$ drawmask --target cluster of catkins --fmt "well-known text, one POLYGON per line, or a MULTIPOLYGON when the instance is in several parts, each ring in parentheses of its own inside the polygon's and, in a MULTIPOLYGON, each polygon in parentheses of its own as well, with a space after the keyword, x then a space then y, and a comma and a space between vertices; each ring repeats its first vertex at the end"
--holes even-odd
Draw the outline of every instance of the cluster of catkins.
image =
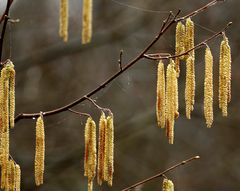
POLYGON ((97 167, 97 181, 100 186, 104 180, 107 182, 109 186, 112 186, 114 168, 113 164, 114 150, 114 131, 113 118, 113 114, 111 113, 106 117, 103 111, 99 121, 99 128, 98 151, 98 157, 97 154, 96 125, 94 121, 91 117, 88 118, 85 127, 85 145, 84 168, 84 176, 88 176, 88 191, 93 191, 93 181, 96 174, 96 165, 97 167))
MULTIPOLYGON (((157 92, 156 111, 158 126, 162 128, 166 127, 166 135, 168 138, 170 144, 173 144, 174 136, 174 127, 175 119, 179 116, 178 109, 178 78, 180 74, 180 68, 179 66, 181 61, 186 61, 186 75, 185 94, 186 116, 189 120, 191 117, 191 113, 194 109, 195 95, 195 71, 194 32, 194 24, 192 20, 188 18, 185 25, 181 22, 178 22, 176 28, 176 34, 175 61, 171 58, 167 68, 166 80, 165 78, 164 65, 162 60, 159 60, 157 78, 157 92)), ((231 98, 231 50, 227 38, 223 32, 223 39, 220 46, 219 73, 219 107, 222 111, 223 116, 227 116, 227 108, 231 98)), ((213 122, 213 57, 210 48, 206 44, 205 57, 205 69, 204 92, 204 114, 207 126, 210 128, 213 122)))
MULTIPOLYGON (((82 44, 85 44, 90 42, 92 37, 92 0, 83 0, 82 17, 82 44)), ((59 29, 59 35, 63 40, 65 42, 69 41, 68 40, 68 28, 69 10, 69 0, 60 0, 60 6, 59 29)))
POLYGON ((166 178, 163 179, 162 191, 174 191, 174 185, 172 181, 166 178))
POLYGON ((19 165, 14 161, 9 152, 9 127, 14 128, 15 103, 15 72, 13 63, 8 59, 2 66, 0 80, 0 155, 1 177, 1 189, 4 189, 6 191, 20 191, 21 174, 21 170, 19 165))

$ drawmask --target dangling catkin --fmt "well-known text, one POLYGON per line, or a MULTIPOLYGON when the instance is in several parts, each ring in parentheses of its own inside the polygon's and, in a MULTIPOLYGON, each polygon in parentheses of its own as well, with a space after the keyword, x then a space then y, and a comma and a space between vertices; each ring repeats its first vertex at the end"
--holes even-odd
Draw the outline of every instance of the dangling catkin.
POLYGON ((174 128, 175 118, 177 118, 179 114, 178 111, 178 85, 176 72, 174 68, 175 64, 173 60, 170 60, 170 64, 168 64, 167 71, 166 93, 166 132, 169 142, 169 144, 173 144, 174 136, 174 128))
POLYGON ((45 141, 44 124, 43 117, 42 113, 41 113, 37 120, 36 125, 36 143, 35 160, 35 182, 37 186, 43 184, 44 167, 45 153, 45 141))
POLYGON ((82 44, 85 44, 90 42, 92 37, 92 0, 83 0, 83 7, 82 24, 82 44))
POLYGON ((69 8, 69 4, 68 0, 60 0, 60 9, 59 26, 59 36, 62 37, 64 42, 67 42, 68 40, 68 21, 69 13, 68 15, 69 8))
POLYGON ((96 125, 92 118, 90 116, 87 120, 85 127, 85 148, 84 167, 84 176, 87 176, 88 178, 88 191, 92 191, 92 183, 96 173, 96 125))
POLYGON ((210 48, 207 46, 205 53, 205 72, 204 91, 204 114, 207 126, 209 129, 212 125, 213 121, 213 57, 210 48))
POLYGON ((8 181, 9 191, 15 191, 15 186, 16 188, 15 183, 15 177, 16 179, 15 174, 15 170, 16 172, 15 168, 15 164, 13 160, 10 160, 8 163, 9 167, 8 176, 8 181))
POLYGON ((21 170, 19 165, 17 163, 15 166, 15 183, 16 191, 20 191, 21 183, 21 170))
POLYGON ((165 78, 164 69, 164 65, 162 61, 163 60, 160 60, 158 65, 157 80, 157 95, 156 110, 157 122, 159 127, 164 128, 165 126, 165 78))
POLYGON ((14 127, 14 123, 15 109, 15 74, 14 65, 11 63, 9 66, 9 74, 10 72, 9 77, 9 111, 10 123, 10 127, 12 128, 14 127))
POLYGON ((111 186, 112 186, 113 177, 114 167, 114 128, 113 119, 113 115, 111 112, 110 114, 107 118, 107 124, 105 134, 105 154, 104 159, 105 157, 104 168, 104 180, 107 181, 108 185, 111 186))
MULTIPOLYGON (((185 52, 185 28, 184 24, 181 23, 183 22, 178 22, 176 28, 175 46, 175 55, 179 55, 185 52)), ((180 71, 180 60, 184 58, 184 56, 180 56, 182 57, 176 57, 175 60, 175 66, 176 64, 175 68, 177 75, 177 77, 179 77, 180 71)))
MULTIPOLYGON (((186 29, 185 44, 185 51, 187 51, 193 48, 194 48, 194 24, 192 20, 190 19, 192 18, 188 18, 186 21, 186 29)), ((188 54, 190 57, 191 55, 194 61, 195 59, 195 51, 193 50, 189 52, 188 54)))
POLYGON ((105 134, 107 122, 106 118, 104 113, 102 111, 101 116, 99 122, 99 133, 98 152, 98 156, 97 179, 98 184, 101 185, 104 180, 104 167, 105 145, 105 134))
POLYGON ((163 182, 162 191, 174 191, 174 185, 172 181, 166 178, 164 178, 163 182))
POLYGON ((185 95, 186 113, 186 117, 189 119, 191 119, 191 112, 192 112, 194 108, 195 96, 195 72, 194 61, 192 56, 190 56, 187 58, 186 67, 186 80, 185 91, 185 95))
POLYGON ((231 51, 230 47, 228 43, 228 38, 227 38, 224 33, 220 48, 220 54, 219 73, 219 107, 222 111, 222 115, 225 116, 227 116, 228 112, 227 111, 228 103, 230 102, 231 98, 231 51))

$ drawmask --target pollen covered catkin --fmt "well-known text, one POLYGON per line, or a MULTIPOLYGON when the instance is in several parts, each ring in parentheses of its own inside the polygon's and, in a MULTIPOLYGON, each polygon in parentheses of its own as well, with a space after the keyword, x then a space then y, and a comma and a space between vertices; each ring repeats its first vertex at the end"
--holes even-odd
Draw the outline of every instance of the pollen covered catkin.
POLYGON ((37 120, 36 125, 36 142, 35 159, 35 182, 37 186, 43 184, 44 169, 45 153, 45 139, 44 124, 43 117, 42 113, 41 113, 37 120))
POLYGON ((69 12, 68 14, 69 10, 69 3, 68 1, 70 0, 60 0, 60 8, 59 15, 60 13, 59 22, 59 36, 62 37, 63 41, 66 42, 68 41, 68 22, 69 12))
MULTIPOLYGON (((190 19, 192 18, 188 18, 186 21, 186 28, 185 43, 185 51, 187 51, 193 48, 194 48, 194 24, 192 20, 190 19)), ((193 50, 189 52, 188 54, 190 57, 191 55, 194 61, 195 59, 195 51, 193 50)))
POLYGON ((164 178, 163 182, 162 191, 174 191, 174 185, 172 181, 166 178, 164 178))
POLYGON ((173 60, 171 59, 169 65, 168 63, 167 72, 166 93, 166 132, 169 142, 169 144, 173 144, 174 140, 174 128, 175 118, 177 118, 179 114, 178 111, 178 85, 177 76, 176 72, 174 68, 175 64, 173 60))
POLYGON ((107 124, 105 134, 105 154, 104 159, 105 157, 104 168, 104 180, 107 181, 108 185, 111 186, 112 186, 113 177, 114 169, 114 128, 113 119, 113 115, 111 112, 110 114, 107 118, 107 124))
POLYGON ((92 191, 92 183, 94 178, 96 174, 96 125, 94 121, 90 116, 87 120, 85 127, 85 148, 84 167, 84 176, 87 176, 88 178, 88 191, 92 191))
MULTIPOLYGON (((185 52, 185 28, 184 24, 181 23, 183 22, 178 22, 176 28, 175 45, 175 55, 179 55, 185 52)), ((180 56, 182 57, 176 57, 175 60, 175 65, 176 65, 175 67, 177 75, 177 77, 179 77, 180 71, 180 60, 185 58, 183 57, 185 56, 180 56)))
POLYGON ((210 49, 207 45, 207 47, 205 51, 205 71, 204 90, 204 114, 207 126, 209 129, 212 125, 213 121, 213 57, 210 49))
POLYGON ((157 122, 159 127, 164 128, 165 126, 165 104, 165 78, 164 69, 164 65, 162 61, 163 60, 160 60, 158 65, 157 78, 157 93, 156 110, 157 122))
POLYGON ((100 117, 99 124, 99 132, 98 149, 98 159, 97 176, 97 181, 100 186, 104 180, 104 165, 105 159, 104 161, 105 151, 105 134, 107 122, 104 112, 102 112, 100 117))
POLYGON ((194 108, 195 96, 195 72, 194 61, 192 56, 190 56, 187 58, 186 67, 186 78, 185 93, 185 97, 186 113, 186 117, 189 119, 191 119, 191 112, 192 112, 194 108))
POLYGON ((219 107, 222 111, 222 115, 225 116, 229 115, 228 114, 227 108, 229 103, 231 99, 231 49, 228 42, 228 38, 227 38, 224 33, 223 38, 223 39, 220 46, 220 54, 219 73, 219 107))
POLYGON ((82 24, 82 44, 85 44, 90 42, 92 37, 92 0, 83 0, 83 7, 82 24))

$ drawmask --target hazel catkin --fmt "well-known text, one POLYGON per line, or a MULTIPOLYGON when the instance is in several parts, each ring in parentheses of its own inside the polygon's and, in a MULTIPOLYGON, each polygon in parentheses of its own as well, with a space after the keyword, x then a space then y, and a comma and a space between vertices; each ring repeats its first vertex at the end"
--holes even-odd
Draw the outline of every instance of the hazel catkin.
POLYGON ((159 127, 164 128, 165 126, 165 104, 165 78, 164 69, 164 65, 162 61, 163 60, 160 60, 158 65, 157 78, 157 93, 156 110, 157 122, 159 127))
POLYGON ((212 125, 213 121, 213 57, 210 49, 207 45, 207 47, 205 51, 205 71, 204 90, 204 114, 207 126, 209 129, 212 125))
POLYGON ((163 182, 162 191, 174 191, 174 185, 172 181, 166 178, 164 178, 163 182))
POLYGON ((82 44, 85 44, 90 42, 92 37, 92 0, 83 0, 83 7, 82 24, 82 44))
POLYGON ((59 15, 60 13, 59 20, 59 36, 62 37, 63 41, 66 42, 68 41, 68 20, 69 15, 68 10, 69 12, 69 3, 68 1, 70 0, 60 0, 60 8, 59 15))
POLYGON ((44 124, 43 117, 42 113, 41 113, 37 120, 36 125, 36 140, 35 157, 35 182, 37 186, 43 184, 44 169, 45 153, 45 139, 44 124))

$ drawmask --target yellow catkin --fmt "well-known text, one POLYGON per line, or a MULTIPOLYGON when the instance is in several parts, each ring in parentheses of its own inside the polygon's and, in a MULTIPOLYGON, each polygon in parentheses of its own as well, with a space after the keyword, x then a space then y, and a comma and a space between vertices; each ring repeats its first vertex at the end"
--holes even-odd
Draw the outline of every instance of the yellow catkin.
POLYGON ((62 37, 63 41, 66 42, 68 41, 68 22, 69 12, 68 14, 69 10, 69 4, 68 0, 60 0, 60 9, 59 13, 60 11, 59 24, 59 36, 62 37))
POLYGON ((160 60, 158 65, 157 80, 157 93, 156 110, 157 122, 159 127, 164 128, 165 126, 165 81, 164 66, 163 62, 160 60))
MULTIPOLYGON (((185 51, 187 51, 193 48, 194 48, 194 24, 192 20, 190 19, 192 18, 188 18, 186 21, 186 29, 185 44, 185 51)), ((189 52, 188 54, 190 57, 191 55, 194 61, 195 59, 195 51, 193 50, 189 52)))
POLYGON ((97 177, 97 181, 100 186, 104 180, 104 167, 105 145, 105 134, 107 122, 106 119, 105 114, 102 112, 99 122, 99 132, 98 155, 98 160, 97 177))
POLYGON ((8 179, 9 191, 15 191, 15 186, 16 188, 15 183, 15 177, 16 179, 15 174, 15 170, 16 172, 15 168, 15 164, 13 160, 11 160, 8 162, 9 168, 8 175, 8 179))
POLYGON ((222 115, 225 116, 229 115, 228 114, 227 108, 229 103, 231 99, 231 49, 229 45, 227 37, 226 37, 224 33, 220 48, 220 54, 219 73, 219 107, 222 111, 222 115))
POLYGON ((21 183, 21 170, 19 165, 17 163, 15 166, 15 185, 16 191, 20 191, 21 183))
POLYGON ((194 108, 195 96, 195 72, 194 61, 192 56, 190 56, 187 58, 186 67, 186 78, 185 93, 185 97, 186 113, 186 117, 189 119, 191 119, 191 112, 192 112, 194 108))
POLYGON ((213 121, 213 57, 210 49, 207 45, 207 47, 205 51, 205 72, 204 91, 204 114, 207 126, 209 129, 212 125, 213 121))
POLYGON ((92 118, 90 116, 87 120, 85 127, 85 148, 84 167, 84 175, 88 177, 88 185, 91 185, 89 186, 88 187, 88 191, 91 191, 92 189, 92 185, 91 187, 94 178, 96 174, 96 125, 92 118))
POLYGON ((173 60, 170 60, 170 63, 167 68, 167 72, 166 91, 166 133, 170 144, 173 144, 174 136, 174 128, 175 118, 177 118, 179 114, 178 111, 178 84, 176 72, 174 68, 175 64, 173 60))
POLYGON ((41 113, 37 120, 36 125, 36 143, 35 160, 35 182, 37 186, 43 184, 44 167, 45 153, 45 138, 44 127, 44 123, 42 114, 41 113))
MULTIPOLYGON (((183 22, 178 22, 176 28, 175 45, 175 55, 179 55, 185 52, 185 28, 184 24, 181 23, 183 22)), ((175 60, 175 66, 176 64, 175 68, 177 73, 177 77, 179 77, 180 71, 180 60, 184 58, 184 56, 180 56, 182 57, 176 57, 175 60)))
POLYGON ((85 44, 90 42, 92 37, 92 0, 83 0, 83 7, 82 24, 82 44, 85 44))
POLYGON ((113 119, 113 115, 111 112, 110 114, 107 118, 107 124, 105 134, 105 151, 104 174, 104 180, 107 181, 108 185, 111 186, 112 186, 113 177, 114 169, 114 128, 113 119))
POLYGON ((11 62, 9 69, 9 74, 10 72, 9 77, 9 111, 10 123, 10 127, 12 128, 14 127, 14 123, 15 109, 15 73, 14 66, 11 62))
POLYGON ((166 178, 164 178, 163 182, 162 191, 174 191, 174 185, 172 181, 166 178))

